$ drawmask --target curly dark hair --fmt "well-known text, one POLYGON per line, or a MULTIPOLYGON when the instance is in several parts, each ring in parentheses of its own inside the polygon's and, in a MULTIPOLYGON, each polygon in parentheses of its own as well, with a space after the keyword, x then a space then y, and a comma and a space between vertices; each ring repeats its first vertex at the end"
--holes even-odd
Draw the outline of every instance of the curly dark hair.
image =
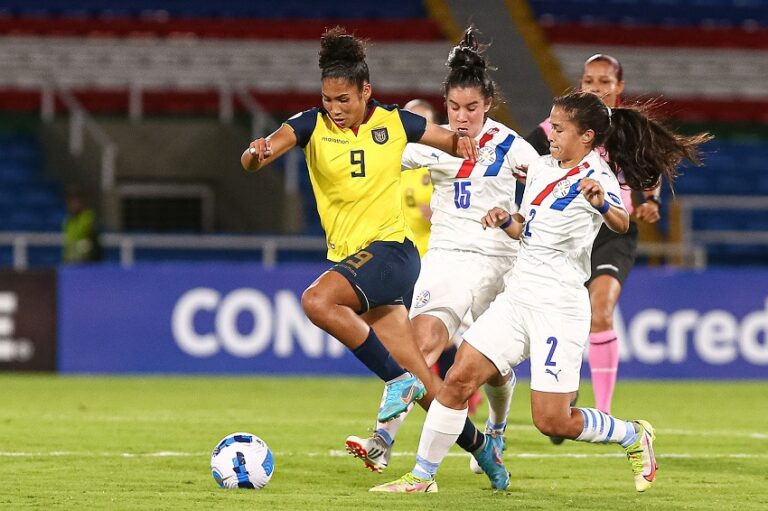
POLYGON ((356 84, 360 91, 364 84, 370 81, 369 71, 365 58, 365 41, 350 34, 343 27, 337 26, 325 31, 321 38, 321 48, 319 52, 319 66, 321 70, 321 79, 330 78, 342 78, 356 84))
POLYGON ((714 138, 708 133, 702 133, 691 136, 682 135, 674 132, 652 118, 651 112, 654 102, 640 103, 636 105, 609 109, 596 94, 580 91, 574 91, 554 99, 554 105, 564 110, 582 133, 591 129, 595 133, 593 147, 603 146, 609 157, 609 164, 615 173, 622 172, 625 184, 631 189, 641 191, 654 189, 659 185, 661 176, 671 185, 678 174, 677 168, 684 159, 698 166, 703 165, 698 146, 714 138))
POLYGON ((479 31, 471 24, 464 32, 461 40, 450 52, 446 64, 450 69, 448 74, 443 84, 443 92, 445 97, 451 88, 467 88, 474 87, 479 88, 485 100, 493 99, 495 104, 501 103, 501 98, 497 91, 498 87, 491 78, 489 72, 496 69, 491 67, 484 53, 489 46, 488 44, 482 44, 478 41, 479 31))

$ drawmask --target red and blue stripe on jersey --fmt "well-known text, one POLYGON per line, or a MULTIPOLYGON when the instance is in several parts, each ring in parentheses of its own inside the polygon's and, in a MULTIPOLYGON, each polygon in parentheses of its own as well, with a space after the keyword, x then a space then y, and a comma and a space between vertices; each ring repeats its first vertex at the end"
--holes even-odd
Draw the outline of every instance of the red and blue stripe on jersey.
MULTIPOLYGON (((487 167, 484 176, 488 177, 498 176, 505 158, 510 149, 515 138, 516 137, 510 133, 502 142, 495 147, 495 159, 493 163, 487 167)), ((455 178, 458 179, 464 179, 469 177, 474 169, 477 165, 477 161, 464 160, 455 178)), ((484 133, 478 143, 479 148, 483 148, 494 136, 498 132, 498 128, 491 128, 488 132, 484 133)))
MULTIPOLYGON (((589 162, 584 163, 571 169, 564 175, 560 178, 548 184, 534 199, 531 204, 537 206, 541 205, 542 201, 551 194, 557 184, 568 177, 575 175, 584 170, 590 169, 589 162)), ((578 196, 580 192, 578 188, 580 179, 571 184, 568 192, 564 197, 556 199, 549 208, 562 211, 578 196)), ((595 170, 589 170, 587 177, 592 174, 595 170)))

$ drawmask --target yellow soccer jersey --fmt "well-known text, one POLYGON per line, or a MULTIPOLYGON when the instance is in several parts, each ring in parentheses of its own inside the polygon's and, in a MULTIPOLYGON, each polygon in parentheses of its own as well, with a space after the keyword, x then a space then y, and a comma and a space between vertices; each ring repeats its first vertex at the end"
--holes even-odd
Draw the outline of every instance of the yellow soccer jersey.
POLYGON ((323 109, 316 108, 300 113, 285 122, 294 129, 298 144, 304 151, 322 225, 325 232, 328 248, 327 258, 333 261, 340 261, 375 241, 403 241, 407 237, 413 240, 413 234, 406 223, 401 203, 401 157, 407 143, 419 141, 426 127, 424 118, 403 110, 371 100, 368 105, 367 120, 355 131, 337 126, 323 109))
POLYGON ((402 205, 406 221, 415 236, 414 240, 421 257, 427 252, 430 233, 431 222, 424 217, 423 209, 429 207, 433 189, 428 168, 423 167, 416 169, 403 171, 401 184, 402 190, 402 205))

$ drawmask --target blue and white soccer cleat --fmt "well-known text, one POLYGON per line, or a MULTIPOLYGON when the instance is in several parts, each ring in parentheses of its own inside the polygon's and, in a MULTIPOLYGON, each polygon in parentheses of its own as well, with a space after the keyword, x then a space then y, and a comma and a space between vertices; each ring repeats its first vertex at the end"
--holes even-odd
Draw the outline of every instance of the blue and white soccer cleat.
MULTIPOLYGON (((485 432, 486 435, 496 435, 501 437, 502 451, 506 450, 506 441, 504 437, 504 431, 491 429, 486 425, 485 432)), ((470 460, 469 467, 472 472, 479 475, 484 474, 484 470, 479 464, 477 460, 474 456, 470 456, 470 460)))
POLYGON ((496 490, 506 490, 510 483, 510 475, 503 463, 502 459, 502 455, 504 448, 504 440, 502 435, 494 434, 485 434, 485 442, 483 446, 474 452, 472 454, 479 466, 491 481, 492 488, 496 490))
POLYGON ((405 373, 407 377, 387 383, 385 388, 385 392, 377 418, 379 422, 387 422, 397 417, 406 411, 411 404, 420 399, 426 395, 426 388, 420 380, 410 373, 405 373))

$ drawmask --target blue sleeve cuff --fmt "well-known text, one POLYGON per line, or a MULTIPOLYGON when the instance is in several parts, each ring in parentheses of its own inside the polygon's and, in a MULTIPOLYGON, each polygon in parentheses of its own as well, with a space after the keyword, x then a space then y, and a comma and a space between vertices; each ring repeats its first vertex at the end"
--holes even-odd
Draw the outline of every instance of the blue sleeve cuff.
POLYGON ((406 133, 407 141, 412 143, 420 141, 426 129, 426 119, 421 116, 405 110, 398 109, 402 124, 406 133))

